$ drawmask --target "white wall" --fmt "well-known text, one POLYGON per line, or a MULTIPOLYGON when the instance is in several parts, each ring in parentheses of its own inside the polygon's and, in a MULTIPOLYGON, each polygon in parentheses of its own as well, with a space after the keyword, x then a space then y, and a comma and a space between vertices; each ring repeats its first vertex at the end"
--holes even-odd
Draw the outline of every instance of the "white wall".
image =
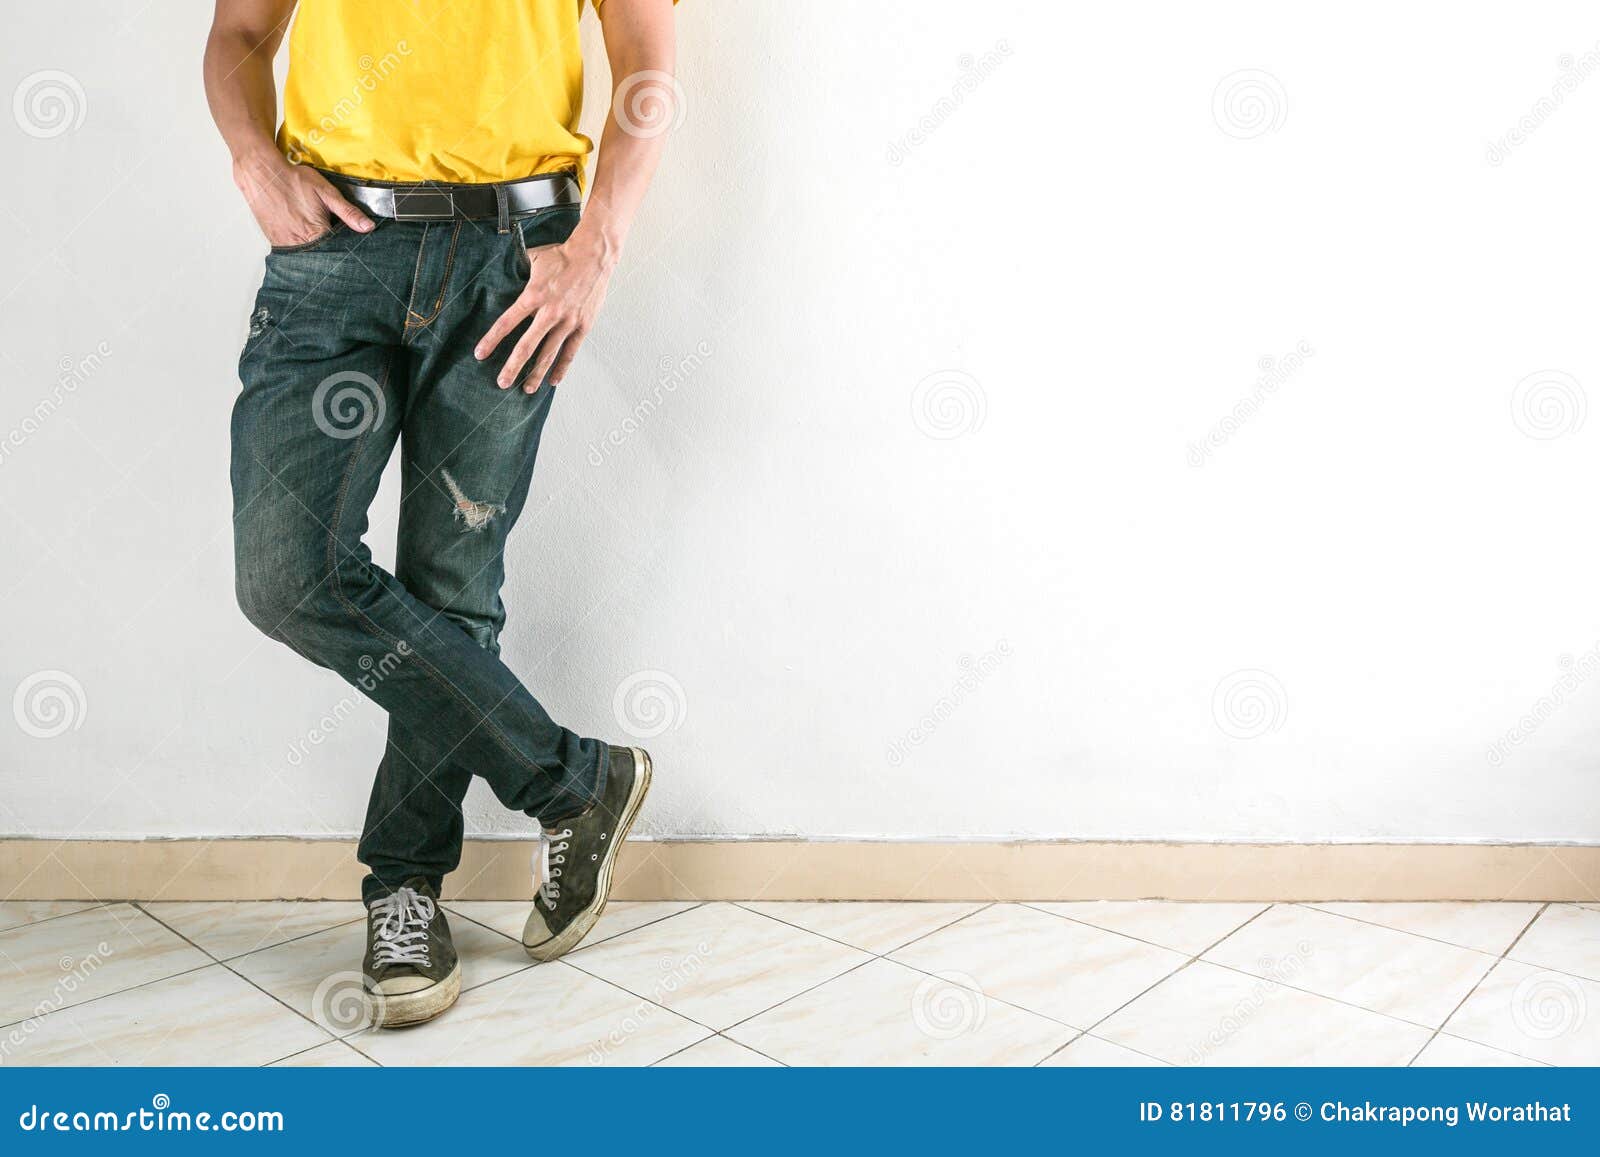
MULTIPOLYGON (((671 675, 647 834, 1600 840, 1599 415, 1580 421, 1599 380, 1600 82, 1594 6, 1571 1, 1492 9, 1370 3, 1297 11, 1272 3, 684 2, 679 19, 688 112, 595 335, 547 430, 535 494, 512 548, 507 656, 556 715, 583 732, 619 735, 613 695, 641 670, 671 675), (592 454, 672 361, 710 353, 622 445, 592 454), (1255 392, 1267 357, 1282 382, 1196 466, 1193 446, 1255 392), (1265 108, 1213 100, 1221 80, 1244 69, 1265 108), (1493 760, 1489 749, 1534 711, 1546 716, 1493 760), (1576 87, 1544 107, 1565 57, 1576 87), (1521 122, 1526 132, 1491 164, 1489 146, 1521 122)), ((0 716, 0 832, 48 836, 351 833, 360 823, 382 719, 364 703, 315 746, 304 739, 349 691, 251 630, 232 604, 226 420, 263 245, 237 196, 202 102, 198 63, 210 5, 95 2, 9 12, 0 96, 41 70, 63 70, 82 86, 82 124, 41 140, 0 116, 0 442, 0 570, 3 697, 41 670, 69 673, 66 728, 0 716), (70 391, 54 383, 101 344, 110 352, 70 391), (24 419, 53 394, 61 403, 36 429, 24 419)), ((470 823, 480 833, 528 830, 475 790, 470 823)), ((379 558, 392 551, 393 488, 375 511, 379 558)))

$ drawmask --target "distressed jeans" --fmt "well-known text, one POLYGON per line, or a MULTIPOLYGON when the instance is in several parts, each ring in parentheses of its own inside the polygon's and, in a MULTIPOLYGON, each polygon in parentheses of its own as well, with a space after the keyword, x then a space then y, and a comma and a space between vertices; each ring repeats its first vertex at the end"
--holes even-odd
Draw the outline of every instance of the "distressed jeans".
POLYGON ((389 713, 389 725, 357 855, 370 871, 362 889, 368 901, 419 875, 438 885, 459 863, 463 837, 462 802, 473 774, 483 775, 502 804, 553 824, 580 814, 601 796, 608 769, 607 746, 557 725, 499 657, 505 544, 527 497, 541 431, 555 391, 548 383, 532 394, 496 388, 495 375, 512 341, 482 364, 471 353, 477 341, 526 284, 529 249, 564 241, 578 221, 577 207, 556 207, 513 222, 505 234, 492 222, 380 222, 369 235, 338 226, 322 239, 270 253, 239 366, 242 389, 232 415, 232 467, 237 598, 246 616, 264 633, 344 678, 389 713), (373 494, 398 442, 402 485, 394 574, 376 565, 363 539, 373 494))

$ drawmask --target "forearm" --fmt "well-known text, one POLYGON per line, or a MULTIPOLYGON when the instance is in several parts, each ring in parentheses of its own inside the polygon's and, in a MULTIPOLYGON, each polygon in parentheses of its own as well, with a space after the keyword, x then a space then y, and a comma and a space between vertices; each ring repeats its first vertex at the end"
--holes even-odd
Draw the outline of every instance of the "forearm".
POLYGON ((208 104, 216 125, 233 158, 235 178, 242 186, 247 179, 264 180, 287 164, 275 145, 276 90, 271 63, 281 36, 281 24, 265 32, 239 27, 213 27, 204 55, 204 81, 208 104))
POLYGON ((608 268, 616 263, 657 168, 671 127, 678 115, 676 86, 671 80, 676 61, 671 0, 606 0, 603 13, 607 52, 613 79, 613 98, 602 135, 587 207, 572 240, 594 248, 608 268))

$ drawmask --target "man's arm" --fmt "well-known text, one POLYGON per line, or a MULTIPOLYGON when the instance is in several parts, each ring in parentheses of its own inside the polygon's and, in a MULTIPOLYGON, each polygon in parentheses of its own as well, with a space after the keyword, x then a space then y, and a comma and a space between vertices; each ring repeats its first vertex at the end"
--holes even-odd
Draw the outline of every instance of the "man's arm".
POLYGON ((600 310, 610 278, 661 155, 668 126, 675 121, 675 47, 672 0, 603 0, 600 14, 613 81, 613 101, 603 134, 590 195, 579 225, 565 243, 533 254, 528 287, 477 344, 475 355, 485 360, 524 319, 533 319, 496 378, 501 388, 509 388, 522 378, 523 367, 533 358, 523 389, 532 394, 547 375, 557 384, 563 379, 600 310))
POLYGON ((314 240, 330 229, 330 213, 357 230, 370 231, 373 223, 313 169, 293 165, 279 152, 273 138, 277 103, 272 62, 297 0, 216 0, 214 19, 204 54, 205 89, 213 118, 232 155, 234 179, 267 239, 274 245, 294 245, 314 240))

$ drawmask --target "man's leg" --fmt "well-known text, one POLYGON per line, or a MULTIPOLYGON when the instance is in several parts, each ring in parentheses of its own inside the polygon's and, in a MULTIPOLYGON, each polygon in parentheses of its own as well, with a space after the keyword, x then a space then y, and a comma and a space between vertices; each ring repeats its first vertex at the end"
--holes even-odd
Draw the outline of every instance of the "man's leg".
POLYGON ((592 804, 604 783, 605 747, 556 725, 499 658, 413 596, 396 578, 374 565, 362 540, 370 501, 404 419, 415 303, 445 298, 451 269, 450 228, 386 225, 368 238, 342 231, 308 248, 269 257, 251 336, 240 362, 243 391, 235 408, 233 470, 238 595, 242 609, 262 630, 344 677, 406 725, 419 767, 437 768, 456 758, 485 775, 502 800, 529 813, 576 814, 592 804))
MULTIPOLYGON (((543 390, 533 399, 486 391, 476 376, 441 364, 438 377, 419 384, 408 407, 402 439, 403 477, 396 570, 400 582, 445 623, 452 624, 490 654, 499 655, 499 635, 506 616, 501 598, 506 540, 523 506, 550 394, 543 390), (471 434, 464 439, 452 416, 493 404, 517 405, 525 414, 523 433, 506 444, 471 434), (463 475, 474 485, 473 493, 498 496, 486 505, 494 512, 480 519, 471 499, 457 498, 451 489, 468 494, 463 475)), ((427 743, 398 718, 391 718, 385 752, 374 783, 358 856, 371 870, 363 891, 369 899, 419 874, 437 889, 459 863, 464 832, 461 807, 474 771, 468 760, 452 757, 433 767, 427 763, 427 743)))
MULTIPOLYGON (((495 388, 496 362, 477 362, 472 352, 477 340, 526 283, 526 263, 518 236, 497 233, 493 223, 465 222, 455 238, 452 284, 440 303, 413 315, 406 339, 413 358, 402 437, 402 491, 396 574, 408 591, 429 608, 439 629, 456 631, 490 655, 497 655, 505 613, 501 598, 507 537, 524 508, 544 423, 553 400, 553 386, 532 394, 495 388)), ((488 770, 460 751, 439 762, 408 722, 395 716, 373 789, 358 857, 372 870, 363 887, 369 899, 418 874, 438 887, 459 862, 463 836, 462 802, 474 772, 487 775, 502 804, 538 815, 522 798, 505 792, 488 770)), ((577 219, 576 210, 558 210, 526 223, 530 237, 541 245, 564 239, 577 219)), ((557 800, 544 814, 553 821, 583 810, 557 800)))

